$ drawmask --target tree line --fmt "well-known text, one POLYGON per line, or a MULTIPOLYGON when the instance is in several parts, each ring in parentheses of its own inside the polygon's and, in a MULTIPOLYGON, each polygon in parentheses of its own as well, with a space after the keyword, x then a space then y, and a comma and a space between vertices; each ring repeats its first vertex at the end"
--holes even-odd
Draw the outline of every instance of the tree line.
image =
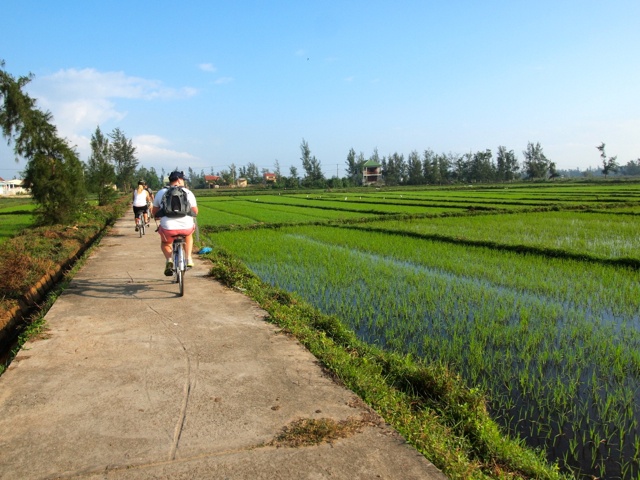
MULTIPOLYGON (((510 182, 518 180, 539 181, 564 177, 608 175, 615 174, 629 176, 640 175, 640 159, 630 161, 624 166, 619 165, 616 157, 607 157, 604 142, 596 147, 600 154, 602 165, 601 170, 574 171, 558 170, 555 163, 547 158, 540 143, 529 142, 523 153, 523 162, 519 161, 514 151, 499 145, 495 157, 491 149, 463 154, 438 153, 428 148, 422 152, 413 151, 405 158, 404 154, 395 153, 381 157, 376 148, 368 158, 361 152, 357 154, 352 147, 346 155, 346 175, 341 178, 324 176, 321 163, 311 152, 308 142, 303 138, 300 147, 300 159, 303 171, 301 176, 295 166, 290 167, 288 175, 282 173, 276 159, 273 172, 278 179, 273 188, 339 188, 363 185, 363 171, 365 164, 379 166, 381 170, 381 184, 391 186, 408 185, 406 186, 510 182)), ((263 174, 269 170, 257 168, 253 162, 239 169, 234 163, 227 169, 216 172, 220 185, 232 185, 239 176, 245 178, 249 184, 264 184, 263 174)), ((203 172, 199 175, 192 171, 190 177, 198 187, 206 187, 203 172)))

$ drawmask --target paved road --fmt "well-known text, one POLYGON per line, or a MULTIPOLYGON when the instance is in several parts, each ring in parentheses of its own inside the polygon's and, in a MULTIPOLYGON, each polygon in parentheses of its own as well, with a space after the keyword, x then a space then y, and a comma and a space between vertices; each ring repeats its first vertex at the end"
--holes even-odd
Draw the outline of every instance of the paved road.
POLYGON ((331 381, 308 350, 264 320, 265 313, 254 302, 208 278, 206 261, 198 259, 187 275, 185 297, 177 297, 177 286, 163 275, 164 260, 160 252, 158 235, 153 231, 138 239, 130 212, 114 226, 46 316, 48 330, 42 338, 29 342, 0 379, 0 478, 16 480, 66 478, 101 479, 444 479, 438 470, 362 404, 353 393, 331 381), (269 443, 299 418, 337 422, 351 420, 358 428, 340 439, 316 446, 280 447, 269 443))

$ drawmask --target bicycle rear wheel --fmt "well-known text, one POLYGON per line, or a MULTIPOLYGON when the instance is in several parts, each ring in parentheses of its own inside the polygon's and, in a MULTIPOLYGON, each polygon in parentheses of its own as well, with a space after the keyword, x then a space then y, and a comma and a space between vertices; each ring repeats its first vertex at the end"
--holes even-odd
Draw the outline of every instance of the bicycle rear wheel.
POLYGON ((177 270, 177 279, 179 286, 179 296, 184 296, 184 272, 181 270, 177 270))
POLYGON ((140 213, 138 217, 138 230, 140 238, 143 236, 144 232, 144 226, 143 217, 140 213))
POLYGON ((179 296, 184 296, 184 278, 185 268, 186 262, 184 254, 184 243, 182 242, 178 243, 174 242, 173 252, 174 264, 174 271, 175 273, 174 278, 175 282, 179 284, 179 296))
POLYGON ((182 243, 179 248, 179 263, 177 267, 178 271, 179 296, 184 296, 184 277, 186 266, 186 261, 184 253, 185 252, 184 247, 184 243, 182 243))

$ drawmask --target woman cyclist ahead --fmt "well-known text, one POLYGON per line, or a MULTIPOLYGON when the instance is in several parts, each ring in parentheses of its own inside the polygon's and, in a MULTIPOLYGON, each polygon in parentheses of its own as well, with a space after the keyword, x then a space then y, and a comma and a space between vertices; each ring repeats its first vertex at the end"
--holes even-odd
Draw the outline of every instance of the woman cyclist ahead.
POLYGON ((138 215, 142 211, 145 224, 149 227, 149 206, 153 200, 149 192, 146 187, 146 182, 143 180, 139 180, 137 187, 133 192, 133 210, 135 222, 135 231, 139 231, 139 220, 138 215))

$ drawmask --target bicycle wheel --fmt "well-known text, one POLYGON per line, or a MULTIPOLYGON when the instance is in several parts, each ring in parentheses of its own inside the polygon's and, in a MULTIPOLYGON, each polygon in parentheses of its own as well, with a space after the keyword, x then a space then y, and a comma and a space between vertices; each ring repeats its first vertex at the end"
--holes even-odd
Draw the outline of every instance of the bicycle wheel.
POLYGON ((146 234, 146 229, 145 231, 146 226, 144 221, 144 217, 142 216, 141 215, 140 223, 140 227, 141 237, 146 234))
POLYGON ((178 277, 179 291, 179 296, 184 296, 184 279, 185 267, 186 263, 184 253, 184 244, 181 244, 179 248, 179 254, 178 252, 179 261, 177 265, 176 264, 176 269, 178 277))
POLYGON ((144 229, 143 223, 143 219, 142 215, 139 214, 138 217, 138 230, 140 238, 142 237, 143 233, 143 227, 144 229))
POLYGON ((173 247, 173 251, 172 255, 174 267, 174 273, 173 280, 175 283, 179 283, 178 272, 180 271, 179 266, 179 258, 178 245, 177 245, 174 240, 173 247))

